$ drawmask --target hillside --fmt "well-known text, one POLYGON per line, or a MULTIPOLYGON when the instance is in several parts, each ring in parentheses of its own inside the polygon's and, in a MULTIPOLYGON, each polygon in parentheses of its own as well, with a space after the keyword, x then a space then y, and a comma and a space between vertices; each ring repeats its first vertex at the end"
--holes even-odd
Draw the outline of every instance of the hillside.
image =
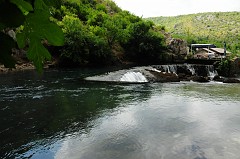
POLYGON ((161 17, 147 18, 147 20, 151 20, 156 24, 161 26, 165 26, 166 30, 171 33, 175 37, 182 38, 188 41, 188 43, 213 43, 219 47, 223 47, 223 42, 226 41, 228 49, 235 54, 240 54, 240 12, 214 12, 212 13, 200 13, 196 14, 184 15, 172 17, 161 17))
POLYGON ((107 66, 123 64, 147 64, 158 63, 163 59, 165 47, 165 39, 164 32, 161 28, 157 29, 152 22, 146 21, 141 18, 121 9, 111 0, 56 0, 52 1, 44 0, 33 0, 31 4, 28 0, 24 0, 18 3, 15 1, 0 1, 0 46, 5 53, 0 53, 0 65, 2 64, 6 67, 15 68, 19 62, 19 58, 32 61, 38 70, 41 71, 46 60, 51 60, 51 54, 57 66, 64 67, 107 66), (9 13, 13 18, 5 18, 9 13))
POLYGON ((62 28, 65 38, 65 45, 59 50, 60 58, 60 64, 63 66, 73 65, 82 66, 91 66, 114 65, 128 62, 141 64, 142 63, 147 63, 158 62, 162 56, 162 51, 164 48, 165 42, 162 30, 157 30, 152 22, 146 22, 141 18, 134 15, 127 11, 124 11, 120 8, 111 0, 94 0, 90 1, 86 0, 63 0, 60 8, 53 8, 51 12, 53 16, 52 20, 58 24, 62 28))

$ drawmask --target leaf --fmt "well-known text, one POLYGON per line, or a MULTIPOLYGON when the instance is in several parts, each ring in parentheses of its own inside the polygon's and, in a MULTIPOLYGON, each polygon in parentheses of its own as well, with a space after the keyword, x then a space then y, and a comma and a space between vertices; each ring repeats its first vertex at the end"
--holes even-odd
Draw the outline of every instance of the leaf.
POLYGON ((29 33, 31 34, 34 34, 34 36, 39 38, 39 40, 46 39, 52 45, 56 46, 60 46, 64 44, 64 35, 61 29, 58 25, 54 23, 49 21, 49 16, 47 12, 41 10, 37 10, 36 13, 31 13, 27 18, 27 27, 25 31, 33 30, 29 33))
POLYGON ((42 72, 43 66, 45 60, 50 60, 51 58, 51 56, 47 49, 44 47, 38 39, 38 37, 31 37, 31 39, 28 51, 27 50, 27 55, 28 59, 32 60, 38 72, 42 72))
POLYGON ((61 3, 63 3, 61 1, 63 0, 43 0, 47 6, 53 6, 58 8, 61 7, 61 3))
POLYGON ((11 55, 12 53, 12 48, 14 48, 15 44, 13 39, 5 34, 0 32, 0 60, 1 63, 4 64, 5 67, 10 68, 15 68, 15 61, 11 55))
POLYGON ((40 24, 41 25, 45 25, 44 24, 50 23, 49 16, 50 18, 50 14, 49 11, 36 9, 35 8, 34 13, 31 13, 27 15, 26 20, 28 27, 41 28, 40 24))
POLYGON ((24 23, 25 17, 21 11, 15 4, 8 2, 10 1, 5 1, 1 3, 0 4, 0 25, 2 28, 1 24, 2 26, 3 24, 4 28, 9 27, 17 27, 24 23))
POLYGON ((47 25, 45 25, 44 30, 44 36, 48 41, 51 45, 57 46, 61 46, 64 45, 64 35, 61 29, 57 24, 51 23, 47 25))
POLYGON ((35 0, 34 5, 34 9, 37 10, 48 10, 49 8, 45 3, 43 0, 35 0))
POLYGON ((19 33, 16 35, 18 47, 22 49, 23 47, 24 49, 26 42, 25 44, 26 40, 26 37, 24 33, 19 33))
MULTIPOLYGON (((34 64, 38 72, 42 72, 43 64, 45 60, 50 60, 51 56, 47 49, 42 45, 42 41, 47 39, 49 43, 56 46, 59 46, 64 44, 64 36, 61 29, 59 28, 57 24, 54 23, 49 20, 50 14, 48 10, 36 9, 35 9, 33 13, 29 13, 26 18, 26 19, 22 33, 17 35, 17 42, 19 46, 20 47, 24 47, 26 41, 30 42, 29 43, 29 48, 27 52, 27 56, 34 64)), ((38 0, 40 6, 41 0, 38 0)), ((38 8, 40 8, 39 5, 38 8)))
POLYGON ((10 0, 11 2, 15 4, 21 9, 23 9, 23 10, 28 12, 33 11, 33 8, 31 4, 23 0, 10 0))

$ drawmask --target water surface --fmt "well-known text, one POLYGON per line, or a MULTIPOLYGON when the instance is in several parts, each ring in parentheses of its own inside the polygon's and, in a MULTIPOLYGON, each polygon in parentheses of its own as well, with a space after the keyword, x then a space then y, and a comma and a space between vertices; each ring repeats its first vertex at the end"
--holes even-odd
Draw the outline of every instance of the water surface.
POLYGON ((191 82, 180 83, 116 84, 89 82, 83 82, 80 78, 96 74, 99 70, 54 70, 45 72, 41 77, 32 71, 5 75, 0 75, 0 158, 6 158, 63 159, 67 158, 72 159, 110 159, 114 158, 125 159, 171 159, 175 158, 182 159, 238 159, 240 155, 240 84, 207 83, 203 84, 191 82))

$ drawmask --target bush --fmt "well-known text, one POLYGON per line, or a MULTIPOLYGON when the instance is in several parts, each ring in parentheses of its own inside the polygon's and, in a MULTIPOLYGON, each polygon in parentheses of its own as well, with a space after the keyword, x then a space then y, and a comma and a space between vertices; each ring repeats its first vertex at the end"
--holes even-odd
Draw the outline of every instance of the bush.
POLYGON ((217 70, 219 74, 219 75, 228 77, 230 75, 230 71, 231 65, 230 64, 230 60, 226 59, 223 59, 218 65, 217 70))

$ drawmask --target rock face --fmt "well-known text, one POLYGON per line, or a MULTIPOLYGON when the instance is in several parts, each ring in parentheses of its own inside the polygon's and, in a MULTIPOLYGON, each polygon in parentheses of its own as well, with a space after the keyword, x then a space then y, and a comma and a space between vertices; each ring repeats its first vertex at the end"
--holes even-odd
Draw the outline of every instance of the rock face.
POLYGON ((175 60, 176 62, 179 61, 183 61, 187 54, 188 54, 189 50, 188 45, 187 47, 187 42, 181 39, 173 39, 169 40, 167 45, 169 50, 170 50, 171 53, 172 51, 172 59, 173 63, 175 60))

